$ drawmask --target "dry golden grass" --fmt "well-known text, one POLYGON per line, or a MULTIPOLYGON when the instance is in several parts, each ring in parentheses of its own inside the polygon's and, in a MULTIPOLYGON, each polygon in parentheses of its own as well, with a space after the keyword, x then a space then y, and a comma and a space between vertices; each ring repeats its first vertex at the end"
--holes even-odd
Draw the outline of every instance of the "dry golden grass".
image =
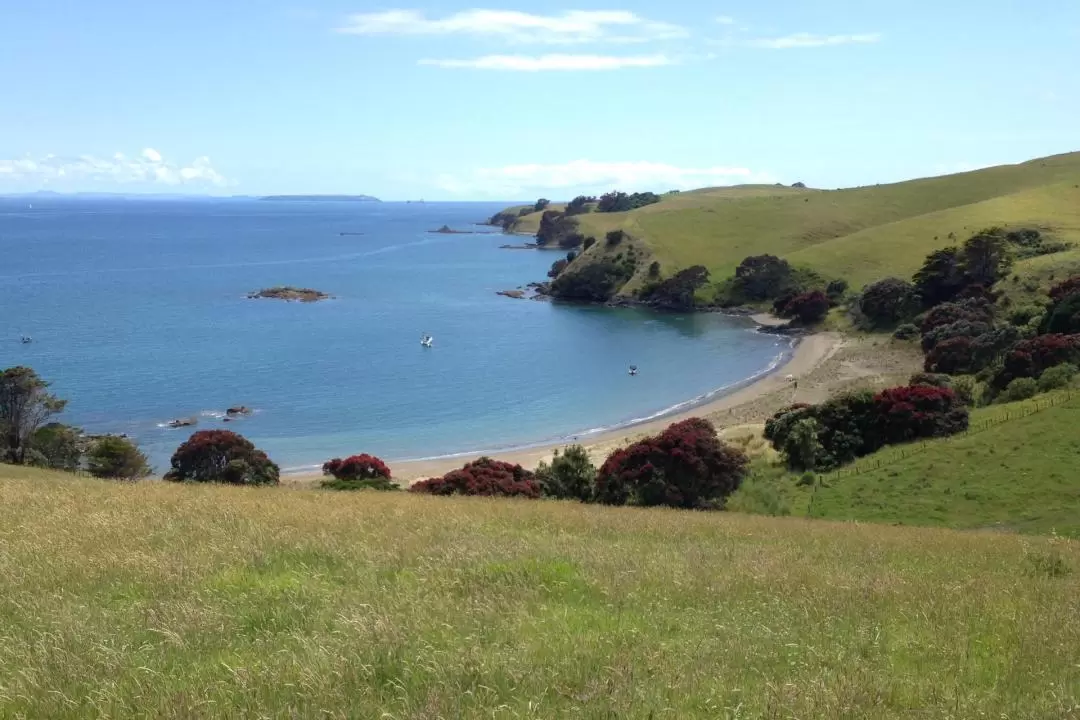
POLYGON ((667 718, 1060 718, 1077 716, 1080 699, 1080 574, 1080 548, 1066 540, 657 510, 609 509, 567 503, 434 498, 388 493, 180 486, 152 482, 128 486, 0 466, 0 717, 667 718))

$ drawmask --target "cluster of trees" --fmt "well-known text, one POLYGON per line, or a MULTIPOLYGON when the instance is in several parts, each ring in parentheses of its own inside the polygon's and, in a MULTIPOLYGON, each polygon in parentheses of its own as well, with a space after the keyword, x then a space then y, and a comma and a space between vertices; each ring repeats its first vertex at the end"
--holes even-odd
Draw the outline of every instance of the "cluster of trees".
POLYGON ((967 429, 969 412, 961 397, 952 389, 925 382, 877 392, 862 391, 839 396, 818 405, 799 404, 787 407, 773 415, 766 423, 764 436, 794 470, 828 470, 845 464, 888 445, 909 442, 917 439, 952 435, 967 429))
MULTIPOLYGON (((681 311, 690 310, 695 307, 695 296, 698 290, 706 285, 709 279, 709 272, 704 266, 696 265, 680 271, 668 279, 649 282, 640 292, 639 298, 660 309, 681 311)), ((650 278, 659 274, 659 264, 655 262, 649 267, 650 278)))
POLYGON ((595 204, 598 199, 594 196, 588 196, 582 195, 574 198, 567 204, 565 211, 565 215, 572 216, 589 212, 590 206, 595 204))
POLYGON ((88 437, 80 429, 64 424, 47 421, 64 411, 67 402, 49 392, 49 384, 28 367, 18 366, 0 371, 0 462, 31 465, 72 472, 85 471, 97 477, 127 480, 134 480, 149 475, 151 471, 146 457, 135 444, 125 437, 115 436, 88 437))
POLYGON ((163 476, 167 480, 177 482, 213 482, 237 485, 277 485, 279 481, 279 467, 242 435, 226 430, 203 430, 196 432, 175 451, 170 460, 171 469, 163 476))
POLYGON ((720 508, 726 497, 738 488, 747 472, 748 460, 743 452, 722 442, 709 421, 693 418, 672 425, 660 433, 613 452, 598 470, 592 463, 583 447, 573 446, 556 455, 550 464, 542 463, 534 474, 518 465, 482 458, 444 476, 418 482, 409 489, 413 492, 440 495, 474 495, 534 498, 547 497, 615 505, 664 506, 693 509, 720 508))
POLYGON ((549 291, 552 296, 559 299, 592 302, 608 302, 622 286, 632 277, 636 269, 636 257, 632 254, 614 259, 607 258, 588 263, 572 272, 560 272, 550 285, 549 291))
POLYGON ((660 196, 652 192, 634 193, 630 194, 618 191, 613 191, 600 196, 597 202, 596 212, 622 212, 635 209, 659 202, 661 200, 660 196))
POLYGON ((781 317, 790 318, 802 324, 809 325, 819 322, 827 315, 829 309, 840 303, 848 289, 848 283, 841 279, 828 282, 812 271, 793 268, 787 260, 770 254, 746 257, 737 267, 734 275, 721 290, 718 299, 721 305, 730 306, 751 303, 771 302, 774 313, 781 317))
POLYGON ((538 231, 535 237, 537 244, 541 246, 556 246, 570 248, 582 245, 584 241, 584 236, 577 232, 577 221, 556 210, 545 210, 542 215, 538 231))

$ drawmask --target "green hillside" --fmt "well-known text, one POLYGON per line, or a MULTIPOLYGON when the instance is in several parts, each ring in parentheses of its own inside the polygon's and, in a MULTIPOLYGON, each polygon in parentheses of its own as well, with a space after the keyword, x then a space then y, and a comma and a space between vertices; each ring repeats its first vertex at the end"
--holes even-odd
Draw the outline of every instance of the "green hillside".
POLYGON ((571 503, 154 483, 120 484, 0 465, 0 717, 61 719, 78 717, 513 718, 1066 718, 1080 705, 1080 613, 1080 547, 1061 539, 757 517, 736 514, 601 507, 571 503))
MULTIPOLYGON (((793 514, 838 520, 854 520, 963 529, 989 528, 1028 533, 1059 534, 1080 539, 1080 391, 1073 388, 1023 402, 977 409, 971 415, 972 431, 959 436, 928 441, 919 445, 889 447, 823 478, 817 487, 798 487, 794 476, 784 472, 759 471, 739 493, 760 498, 773 494, 793 514)), ((735 498, 738 507, 753 498, 735 498)))
MULTIPOLYGON (((662 202, 625 213, 591 213, 579 217, 580 232, 600 238, 610 229, 621 228, 643 244, 649 255, 660 262, 665 276, 690 265, 703 264, 709 269, 715 282, 731 275, 740 261, 750 254, 777 254, 830 278, 844 277, 856 288, 887 275, 910 275, 930 251, 962 240, 986 226, 1038 227, 1053 240, 1080 243, 1080 153, 1069 153, 1012 165, 893 184, 827 191, 768 186, 708 189, 665 196, 662 202)), ((584 256, 598 257, 604 250, 600 243, 584 256)), ((641 270, 627 289, 641 282, 641 270)))

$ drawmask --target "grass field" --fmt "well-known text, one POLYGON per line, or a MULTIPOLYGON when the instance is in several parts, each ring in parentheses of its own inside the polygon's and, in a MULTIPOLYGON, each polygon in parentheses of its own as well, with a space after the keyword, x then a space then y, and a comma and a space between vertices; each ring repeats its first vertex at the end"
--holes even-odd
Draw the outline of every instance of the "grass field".
POLYGON ((0 465, 0 717, 658 718, 1068 718, 1080 714, 1080 546, 1063 539, 679 511, 612 509, 567 503, 434 498, 392 494, 181 486, 152 482, 129 486, 0 465))
POLYGON ((735 499, 735 506, 751 510, 766 510, 769 501, 790 514, 822 518, 969 529, 992 529, 1026 533, 1057 534, 1080 539, 1080 389, 1039 396, 1033 400, 975 410, 971 417, 972 433, 913 446, 889 447, 835 473, 823 476, 824 485, 798 487, 795 477, 778 469, 761 469, 739 492, 750 497, 735 499))
MULTIPOLYGON (((910 276, 930 251, 959 242, 987 226, 1039 227, 1056 240, 1080 243, 1080 152, 965 173, 886 185, 827 191, 764 186, 707 189, 666 196, 662 202, 625 213, 593 213, 580 216, 581 232, 600 238, 609 230, 621 227, 643 242, 651 255, 661 262, 665 275, 697 263, 708 267, 715 281, 730 276, 739 262, 750 254, 773 253, 832 278, 845 277, 855 289, 888 275, 910 276)), ((628 287, 634 288, 643 278, 637 277, 628 287)), ((585 257, 604 250, 599 245, 585 257)))

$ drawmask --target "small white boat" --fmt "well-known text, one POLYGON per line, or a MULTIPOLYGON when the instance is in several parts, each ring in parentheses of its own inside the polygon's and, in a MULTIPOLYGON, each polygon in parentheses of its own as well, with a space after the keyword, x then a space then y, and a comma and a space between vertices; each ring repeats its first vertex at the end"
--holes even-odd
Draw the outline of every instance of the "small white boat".
POLYGON ((22 336, 21 339, 21 343, 24 344, 28 344, 32 342, 33 341, 32 337, 28 336, 22 336))
POLYGON ((629 375, 634 376, 638 374, 638 369, 636 365, 631 365, 629 368, 628 373, 629 375))
POLYGON ((433 341, 433 337, 427 334, 423 334, 420 343, 423 347, 429 348, 432 347, 433 341))

